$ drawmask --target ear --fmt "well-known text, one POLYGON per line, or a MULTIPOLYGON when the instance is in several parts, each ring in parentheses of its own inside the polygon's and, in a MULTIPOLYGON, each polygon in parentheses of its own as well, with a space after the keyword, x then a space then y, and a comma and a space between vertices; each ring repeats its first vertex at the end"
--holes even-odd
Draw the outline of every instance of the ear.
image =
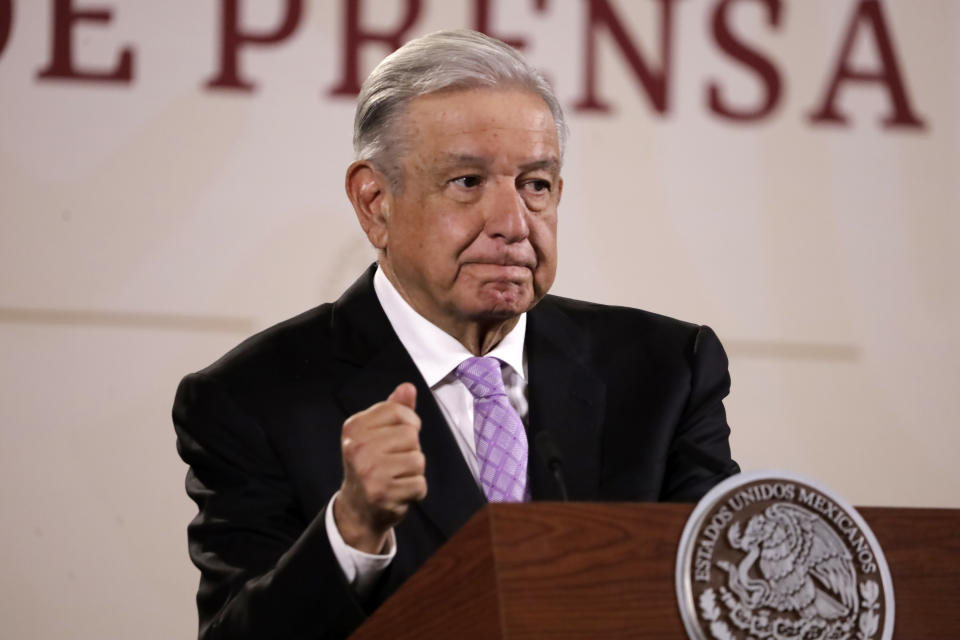
POLYGON ((387 178, 373 167, 368 161, 356 161, 348 167, 345 180, 346 193, 353 206, 359 222, 372 245, 379 250, 386 249, 388 236, 386 223, 389 216, 391 195, 387 178))
POLYGON ((558 178, 557 185, 557 204, 559 205, 562 195, 564 183, 563 177, 558 178))

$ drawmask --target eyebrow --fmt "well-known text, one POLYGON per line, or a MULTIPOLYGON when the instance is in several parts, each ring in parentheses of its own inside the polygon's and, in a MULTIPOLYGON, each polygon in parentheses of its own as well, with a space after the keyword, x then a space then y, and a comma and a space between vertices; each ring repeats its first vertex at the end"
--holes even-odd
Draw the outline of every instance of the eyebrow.
POLYGON ((468 154, 444 153, 442 161, 444 167, 452 167, 466 165, 487 167, 491 162, 485 157, 468 154))
MULTIPOLYGON (((444 154, 443 163, 444 167, 452 167, 465 165, 487 167, 491 164, 490 158, 469 154, 462 154, 448 153, 444 154)), ((551 156, 522 164, 519 168, 522 173, 543 169, 559 173, 560 163, 557 158, 551 156)))
POLYGON ((547 158, 530 162, 520 166, 521 171, 525 173, 526 172, 545 169, 554 173, 559 173, 560 165, 559 161, 554 157, 552 156, 547 158))

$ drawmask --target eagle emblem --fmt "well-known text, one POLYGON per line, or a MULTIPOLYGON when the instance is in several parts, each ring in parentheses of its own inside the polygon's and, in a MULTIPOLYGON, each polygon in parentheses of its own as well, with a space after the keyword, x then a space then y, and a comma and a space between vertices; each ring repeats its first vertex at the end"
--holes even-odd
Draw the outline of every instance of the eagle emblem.
POLYGON ((820 517, 804 508, 788 503, 774 503, 763 512, 751 517, 743 533, 735 521, 728 530, 727 537, 732 548, 746 552, 746 556, 736 565, 724 560, 716 562, 728 575, 727 588, 738 597, 743 605, 752 609, 767 607, 777 611, 797 611, 804 619, 819 618, 829 621, 857 614, 858 607, 857 584, 852 556, 840 537, 820 517))
POLYGON ((838 496, 793 474, 752 472, 727 479, 705 496, 690 515, 679 545, 677 567, 677 593, 684 625, 691 640, 891 640, 893 629, 893 587, 883 553, 864 519, 838 496))

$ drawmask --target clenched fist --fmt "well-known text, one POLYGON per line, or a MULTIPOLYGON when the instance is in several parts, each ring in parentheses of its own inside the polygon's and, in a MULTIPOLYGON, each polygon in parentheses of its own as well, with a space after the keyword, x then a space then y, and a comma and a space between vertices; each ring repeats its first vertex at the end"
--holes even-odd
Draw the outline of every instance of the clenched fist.
POLYGON ((420 419, 415 412, 416 388, 410 383, 401 383, 387 399, 349 417, 342 428, 342 453, 344 477, 339 496, 334 503, 334 518, 343 540, 350 546, 368 553, 380 553, 388 540, 390 529, 404 517, 411 502, 421 500, 426 496, 425 461, 419 442, 420 419))

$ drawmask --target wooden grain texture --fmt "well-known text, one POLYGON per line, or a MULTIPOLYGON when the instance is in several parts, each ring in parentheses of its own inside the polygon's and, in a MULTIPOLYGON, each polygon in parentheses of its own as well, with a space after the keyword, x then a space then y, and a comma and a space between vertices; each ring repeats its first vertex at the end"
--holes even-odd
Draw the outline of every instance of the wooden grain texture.
POLYGON ((692 505, 650 504, 622 504, 614 505, 541 503, 529 505, 507 505, 496 510, 493 520, 499 582, 503 595, 504 616, 510 639, 545 638, 682 638, 684 633, 675 598, 674 570, 678 541, 692 505))
POLYGON ((894 638, 905 638, 909 640, 940 640, 960 638, 960 510, 951 509, 871 508, 857 508, 873 531, 886 557, 891 573, 895 596, 895 627, 894 638))
MULTIPOLYGON (((534 503, 489 506, 477 515, 351 637, 360 638, 454 638, 458 640, 555 638, 560 640, 610 638, 680 639, 685 637, 675 595, 675 564, 680 535, 693 504, 630 504, 534 503)), ((890 566, 896 597, 895 638, 913 640, 960 638, 960 540, 960 510, 860 508, 860 512, 879 540, 890 566)))
POLYGON ((382 605, 350 638, 358 640, 453 638, 460 640, 485 640, 504 637, 494 567, 494 548, 491 542, 490 511, 485 509, 476 515, 397 592, 382 605))

